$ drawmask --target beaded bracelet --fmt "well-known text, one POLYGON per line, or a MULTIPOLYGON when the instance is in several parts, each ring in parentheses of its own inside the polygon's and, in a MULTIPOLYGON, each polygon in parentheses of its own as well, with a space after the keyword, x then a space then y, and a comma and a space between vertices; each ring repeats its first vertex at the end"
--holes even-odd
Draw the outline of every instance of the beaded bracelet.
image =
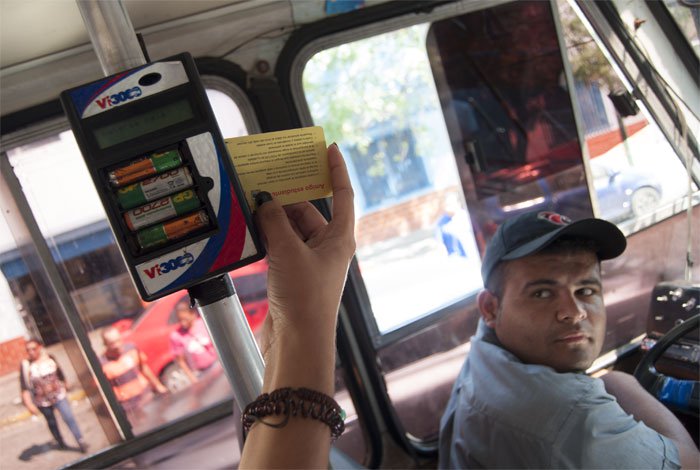
POLYGON ((330 427, 332 440, 337 439, 343 432, 345 428, 344 420, 346 416, 345 412, 334 399, 322 393, 305 388, 292 389, 288 387, 274 390, 270 393, 265 393, 261 395, 254 401, 246 406, 242 418, 244 439, 255 421, 274 428, 284 427, 288 423, 290 416, 300 415, 305 418, 309 417, 321 421, 330 427), (267 422, 261 419, 271 415, 285 415, 284 421, 278 423, 267 422))

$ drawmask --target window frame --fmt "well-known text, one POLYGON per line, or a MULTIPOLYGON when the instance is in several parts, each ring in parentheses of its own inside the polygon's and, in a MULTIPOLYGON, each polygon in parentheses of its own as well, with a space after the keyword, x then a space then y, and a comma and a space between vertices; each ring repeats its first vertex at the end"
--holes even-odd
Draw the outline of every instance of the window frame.
MULTIPOLYGON (((429 11, 422 10, 414 6, 399 16, 391 16, 386 20, 378 19, 362 22, 335 31, 327 26, 321 29, 321 36, 312 31, 300 30, 298 39, 289 41, 278 62, 276 73, 285 93, 293 102, 300 121, 298 126, 313 126, 314 122, 304 94, 302 78, 305 65, 316 53, 348 43, 416 25, 435 21, 511 3, 513 0, 483 1, 463 1, 443 5, 437 4, 429 11)), ((382 334, 377 325, 365 287, 358 290, 362 314, 375 346, 378 351, 420 331, 433 324, 460 311, 460 306, 468 305, 474 301, 478 292, 470 293, 448 305, 427 313, 421 317, 397 328, 382 334)), ((587 149, 583 137, 582 113, 576 99, 569 92, 582 156, 582 162, 587 182, 592 182, 587 149)), ((554 25, 558 39, 565 75, 569 89, 573 90, 573 78, 570 64, 566 55, 564 38, 555 0, 550 0, 554 25)), ((588 194, 593 206, 594 214, 598 213, 596 193, 592 184, 587 184, 588 194)), ((368 210, 369 214, 378 208, 368 210)))
MULTIPOLYGON (((355 12, 352 21, 347 14, 343 26, 332 18, 315 25, 310 25, 295 32, 285 46, 276 65, 275 74, 283 94, 298 114, 292 116, 294 127, 314 125, 304 94, 302 83, 303 70, 308 60, 319 51, 357 40, 421 23, 437 20, 511 2, 506 0, 496 2, 465 1, 446 4, 437 2, 427 5, 421 1, 413 5, 403 5, 404 10, 399 13, 400 6, 394 9, 394 15, 387 13, 391 5, 382 5, 355 12), (371 9, 377 13, 373 16, 368 14, 371 9)), ((353 340, 373 346, 375 351, 368 351, 361 347, 349 361, 364 366, 364 388, 376 387, 374 400, 380 400, 383 410, 369 409, 373 414, 372 419, 382 421, 389 427, 389 433, 400 446, 423 455, 435 455, 437 443, 417 440, 405 435, 402 424, 393 411, 393 404, 387 393, 379 360, 379 353, 384 349, 409 337, 425 332, 432 326, 458 313, 461 306, 473 304, 477 293, 468 296, 408 324, 384 334, 379 333, 362 276, 355 261, 351 266, 340 316, 340 336, 345 323, 351 324, 353 340), (345 318, 345 309, 349 311, 349 318, 345 318)), ((555 1, 551 0, 552 9, 575 119, 590 199, 596 215, 599 211, 584 136, 581 108, 575 98, 571 65, 567 56, 561 21, 555 1)), ((625 65, 612 60, 612 66, 621 68, 625 65)), ((604 54, 608 47, 597 41, 604 54)), ((658 124, 657 116, 651 117, 658 124)))

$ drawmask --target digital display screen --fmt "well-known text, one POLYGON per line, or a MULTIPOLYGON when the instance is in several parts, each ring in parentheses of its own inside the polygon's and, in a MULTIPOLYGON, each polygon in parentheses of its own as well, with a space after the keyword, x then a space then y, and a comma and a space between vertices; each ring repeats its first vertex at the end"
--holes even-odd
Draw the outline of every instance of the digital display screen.
POLYGON ((94 129, 93 134, 99 147, 103 149, 113 146, 190 119, 194 118, 194 112, 188 99, 182 99, 143 113, 94 129))

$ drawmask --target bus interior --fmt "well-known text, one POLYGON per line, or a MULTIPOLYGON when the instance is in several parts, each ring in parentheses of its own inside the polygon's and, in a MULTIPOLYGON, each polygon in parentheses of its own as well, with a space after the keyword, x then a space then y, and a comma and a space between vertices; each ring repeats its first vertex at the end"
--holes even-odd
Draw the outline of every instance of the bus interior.
MULTIPOLYGON (((338 320, 335 398, 347 412, 346 431, 333 445, 331 465, 336 468, 436 468, 439 421, 477 326, 481 257, 497 226, 509 217, 531 210, 555 211, 574 219, 595 216, 615 223, 628 239, 623 256, 601 263, 608 326, 601 355, 587 373, 598 376, 612 369, 635 373, 643 384, 660 374, 697 382, 700 372, 698 317, 700 310, 700 37, 700 5, 695 0, 433 0, 429 1, 341 0, 108 0, 124 10, 148 57, 155 61, 188 51, 193 57, 224 138, 321 125, 328 144, 336 141, 346 160, 355 192, 357 250, 348 275, 338 320)), ((81 12, 100 0, 0 0, 0 207, 0 454, 3 468, 233 468, 240 459, 240 409, 221 367, 210 370, 193 384, 177 365, 167 339, 177 323, 174 309, 185 290, 151 302, 142 301, 133 284, 59 100, 60 92, 105 76, 81 12), (69 401, 90 447, 84 454, 69 441, 67 449, 56 449, 44 422, 30 416, 19 399, 19 367, 29 337, 39 338, 60 364, 69 382, 69 401), (149 366, 167 387, 135 416, 125 416, 99 365, 104 349, 100 333, 112 325, 147 354, 149 366)), ((256 338, 267 311, 265 260, 230 272, 249 325, 256 338)), ((669 406, 698 441, 698 413, 669 406)), ((313 201, 328 216, 330 200, 313 201)))

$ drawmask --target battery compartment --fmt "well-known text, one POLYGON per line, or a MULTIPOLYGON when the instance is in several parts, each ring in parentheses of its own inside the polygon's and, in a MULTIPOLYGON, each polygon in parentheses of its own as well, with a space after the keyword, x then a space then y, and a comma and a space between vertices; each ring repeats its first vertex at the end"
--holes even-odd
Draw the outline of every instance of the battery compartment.
POLYGON ((103 175, 110 190, 110 203, 113 209, 130 253, 137 261, 144 256, 151 258, 210 236, 218 230, 216 217, 208 201, 207 193, 214 187, 211 178, 201 176, 198 172, 187 143, 183 141, 175 145, 157 149, 116 165, 104 169, 103 175))

